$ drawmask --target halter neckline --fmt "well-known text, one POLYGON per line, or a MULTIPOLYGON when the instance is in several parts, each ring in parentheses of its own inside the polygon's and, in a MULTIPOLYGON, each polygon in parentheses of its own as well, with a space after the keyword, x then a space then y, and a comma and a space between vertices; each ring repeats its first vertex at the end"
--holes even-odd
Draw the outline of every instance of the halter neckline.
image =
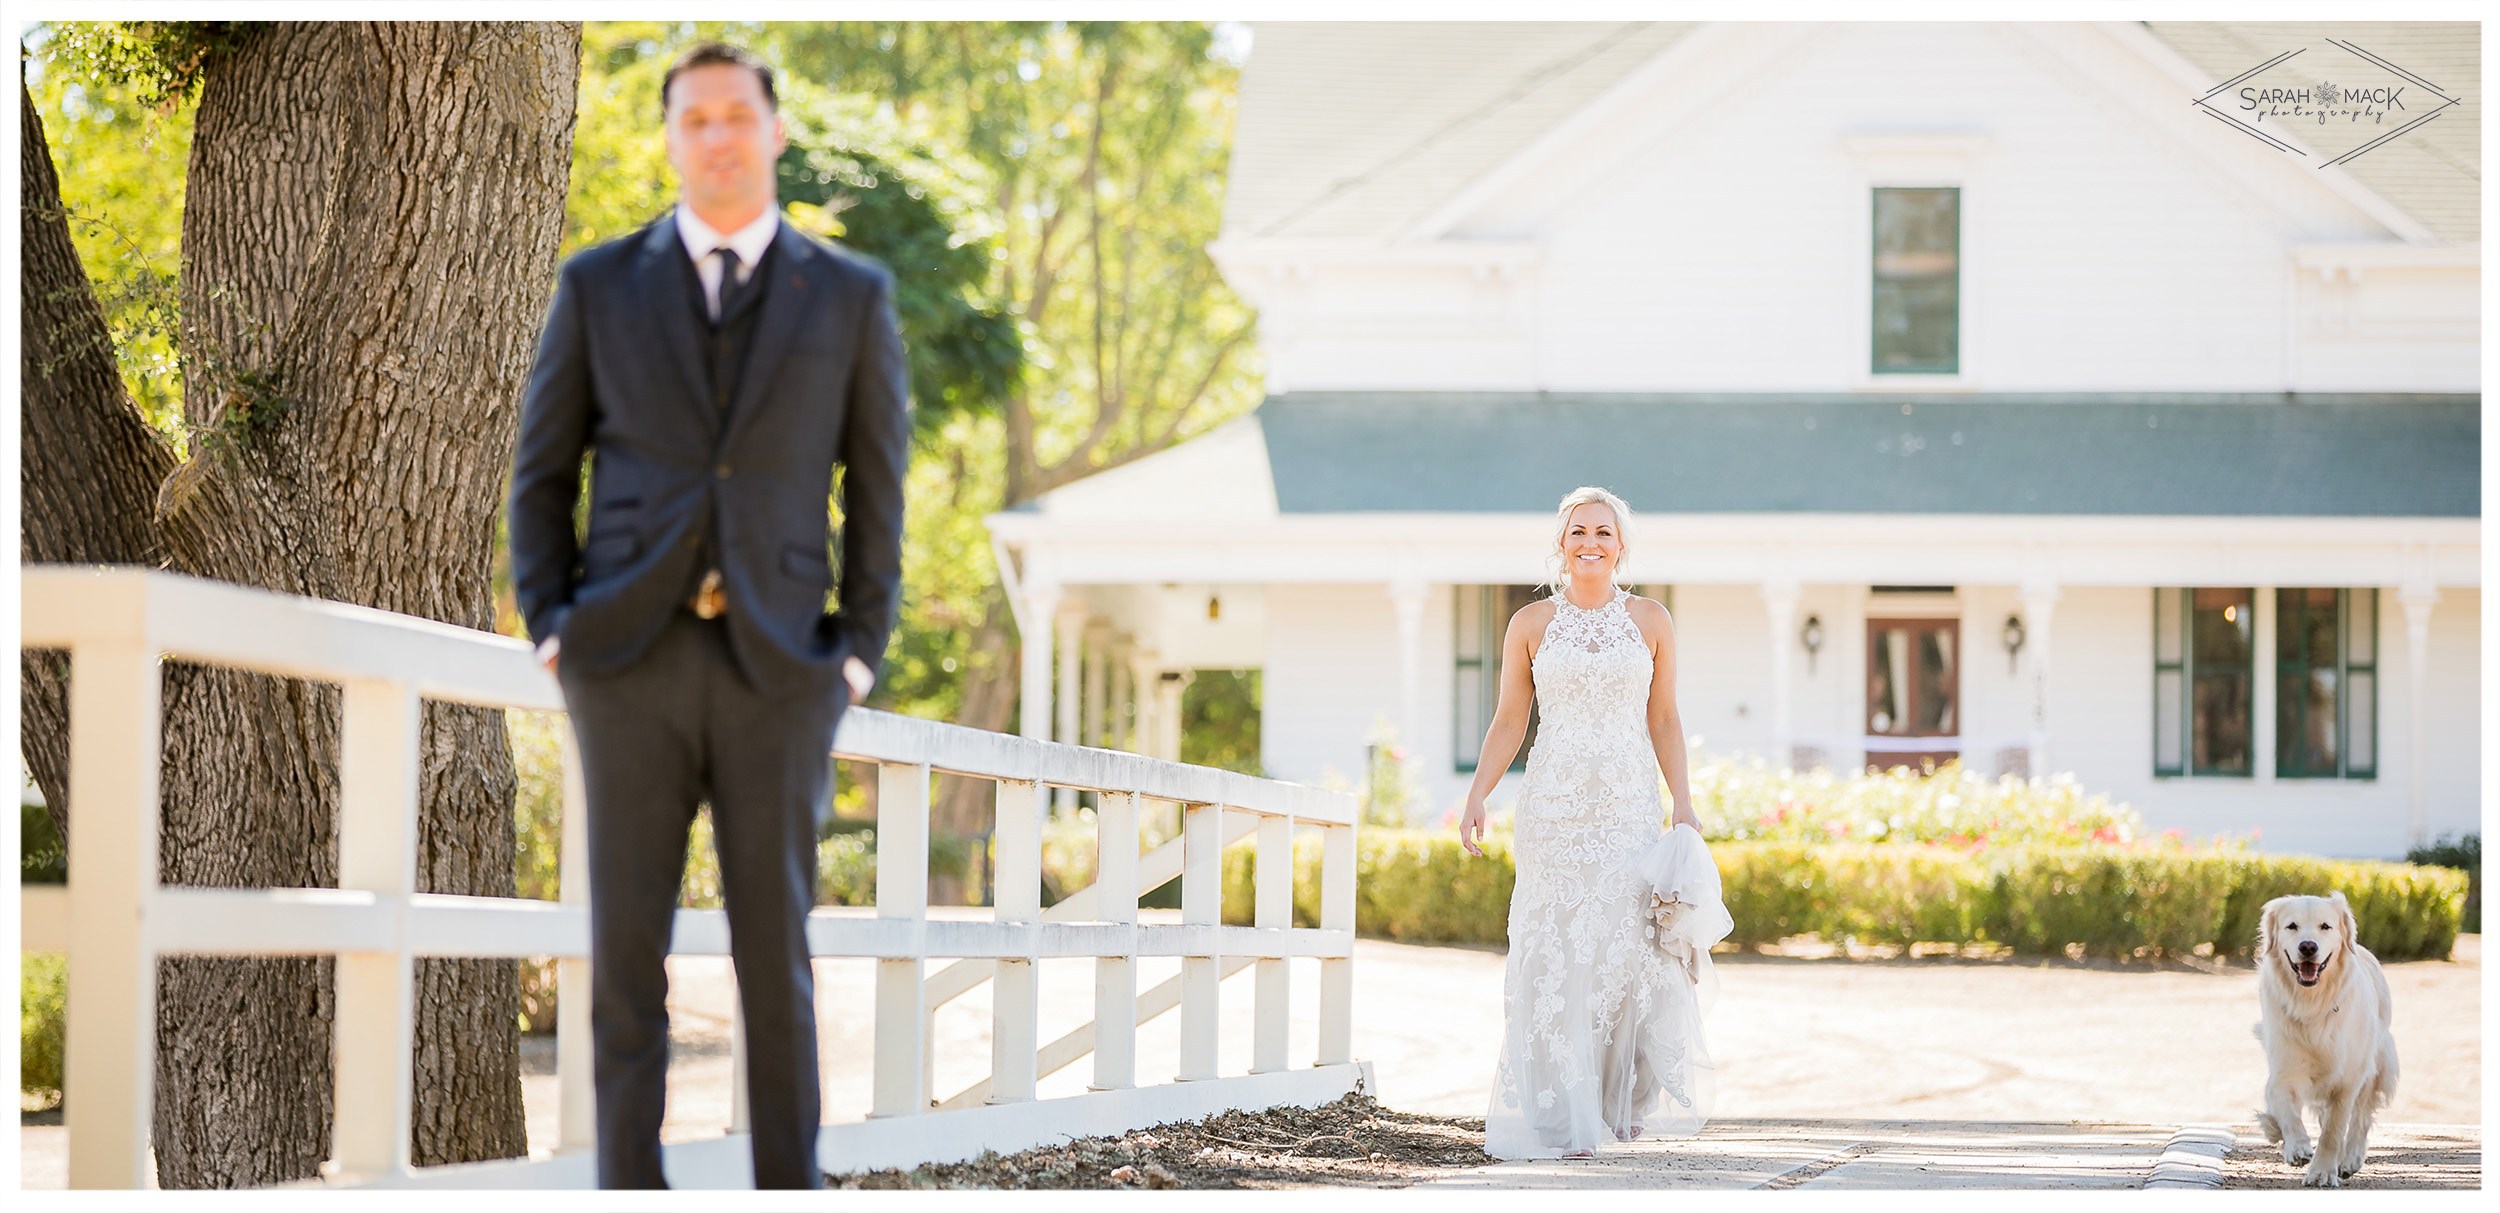
POLYGON ((1605 602, 1596 607, 1581 607, 1569 599, 1567 589, 1558 589, 1552 596, 1554 601, 1573 610, 1584 612, 1592 612, 1601 611, 1622 601, 1630 593, 1621 586, 1615 586, 1611 597, 1605 602))

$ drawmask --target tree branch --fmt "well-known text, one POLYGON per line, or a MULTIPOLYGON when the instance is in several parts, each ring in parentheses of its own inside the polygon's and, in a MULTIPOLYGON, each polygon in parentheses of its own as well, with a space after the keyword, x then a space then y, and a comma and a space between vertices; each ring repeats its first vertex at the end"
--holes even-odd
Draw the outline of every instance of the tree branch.
MULTIPOLYGON (((119 375, 108 325, 71 238, 43 125, 27 91, 21 83, 21 328, 23 391, 21 398, 22 563, 159 564, 164 540, 152 523, 155 488, 175 464, 172 453, 140 416, 119 375)), ((46 654, 24 654, 21 747, 62 839, 68 839, 66 664, 46 654)))

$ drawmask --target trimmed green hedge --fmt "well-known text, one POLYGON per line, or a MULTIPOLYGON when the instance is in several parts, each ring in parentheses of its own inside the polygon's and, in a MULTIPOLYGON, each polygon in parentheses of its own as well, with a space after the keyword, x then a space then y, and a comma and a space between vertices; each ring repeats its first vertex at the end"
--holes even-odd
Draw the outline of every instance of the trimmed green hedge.
MULTIPOLYGON (((2262 903, 2284 893, 2343 891, 2352 903, 2366 944, 2384 960, 2446 958, 2454 946, 2468 884, 2463 873, 2436 867, 2155 846, 2073 845, 1967 850, 1936 846, 1771 841, 1714 843, 1738 946, 1763 946, 1797 934, 1874 944, 2002 945, 2022 954, 2134 957, 2250 954, 2262 903)), ((1357 924, 1361 934, 1411 942, 1504 943, 1513 868, 1506 835, 1486 839, 1484 859, 1467 858, 1451 832, 1364 830, 1357 851, 1357 924)), ((1254 895, 1254 848, 1245 842, 1228 849, 1223 864, 1225 921, 1249 923, 1254 895)), ((1296 838, 1295 922, 1306 927, 1317 922, 1318 839, 1296 838)))
POLYGON ((61 953, 23 953, 21 977, 21 1081, 22 1107, 29 1110, 51 1108, 60 1104, 64 1080, 66 959, 61 953))

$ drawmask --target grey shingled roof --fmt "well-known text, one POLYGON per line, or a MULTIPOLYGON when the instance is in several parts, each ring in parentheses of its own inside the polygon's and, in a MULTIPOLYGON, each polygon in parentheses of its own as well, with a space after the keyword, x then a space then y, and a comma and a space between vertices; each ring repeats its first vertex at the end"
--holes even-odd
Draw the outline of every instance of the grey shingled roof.
POLYGON ((1243 69, 1223 225, 1227 238, 1387 238, 1414 224, 1665 48, 1689 26, 1659 23, 1353 22, 1255 24, 1252 54, 1243 69))
POLYGON ((1938 396, 1305 392, 1271 397, 1259 410, 1281 512, 1544 512, 1575 484, 1607 485, 1644 512, 1765 512, 2478 517, 2480 511, 2478 395, 2015 394, 1938 396))
MULTIPOLYGON (((2257 79, 2262 83, 2295 88, 2322 78, 2341 78, 2347 68, 2368 76, 2367 84, 2403 84, 2386 72, 2365 68, 2325 41, 2330 37, 2382 58, 2463 102, 2411 131, 2342 165, 2353 177, 2451 243, 2477 243, 2479 238, 2480 72, 2478 26, 2461 22, 2146 22, 2147 29, 2219 83, 2287 51, 2305 48, 2301 55, 2257 79)), ((2425 113, 2421 89, 2408 93, 2409 113, 2425 113)), ((2347 139, 2330 145, 2339 153, 2357 141, 2347 139)), ((2357 75, 2345 82, 2358 86, 2365 81, 2357 75)))
MULTIPOLYGON (((1502 22, 1258 23, 1243 75, 1222 228, 1225 238, 1385 241, 1396 237, 1652 59, 1692 28, 1688 23, 1502 22)), ((2294 46, 2312 46, 2300 63, 2322 58, 2326 34, 2375 52, 2462 97, 2466 104, 2346 164, 2352 175, 2448 241, 2471 244, 2479 235, 2479 48, 2472 24, 2407 22, 2261 23, 2147 22, 2145 28, 2218 82, 2294 46)))

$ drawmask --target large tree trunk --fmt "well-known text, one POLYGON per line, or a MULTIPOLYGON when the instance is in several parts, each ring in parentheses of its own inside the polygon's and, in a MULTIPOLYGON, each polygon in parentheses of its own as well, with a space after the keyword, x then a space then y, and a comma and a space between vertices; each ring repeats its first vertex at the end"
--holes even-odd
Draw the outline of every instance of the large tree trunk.
MULTIPOLYGON (((492 627, 489 560, 520 388, 552 278, 570 153, 580 37, 569 24, 395 24, 260 27, 210 72, 201 98, 184 220, 185 412, 194 437, 184 465, 141 485, 170 568, 220 580, 378 607, 476 628, 492 627)), ((155 1132, 160 1182, 169 1187, 255 1185, 312 1175, 329 1152, 331 984, 328 961, 184 958, 161 964, 155 1132)), ((174 665, 166 667, 162 877, 169 885, 335 885, 339 695, 329 686, 174 665)), ((420 961, 417 974, 415 1159, 435 1163, 519 1155, 526 1147, 517 1065, 517 974, 509 961, 420 961)), ((513 770, 500 712, 427 705, 421 742, 419 889, 505 896, 513 892, 513 770)), ((133 485, 66 453, 57 474, 26 473, 29 520, 97 491, 128 498, 133 485)), ((34 544, 30 560, 126 559, 34 544)), ((114 395, 80 402, 91 413, 128 412, 114 395)))

